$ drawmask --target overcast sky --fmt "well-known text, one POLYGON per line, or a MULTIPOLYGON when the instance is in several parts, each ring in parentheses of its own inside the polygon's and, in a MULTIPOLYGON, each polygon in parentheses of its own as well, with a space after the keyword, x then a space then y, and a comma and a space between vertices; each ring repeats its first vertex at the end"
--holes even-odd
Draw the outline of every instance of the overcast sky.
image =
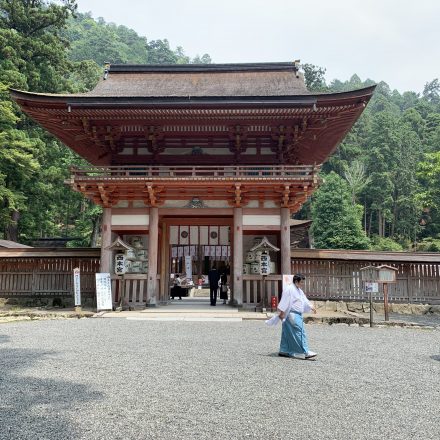
POLYGON ((383 80, 401 92, 408 90, 421 92, 425 83, 440 77, 440 0, 197 0, 78 0, 79 12, 92 12, 93 18, 102 17, 107 21, 127 26, 148 39, 168 39, 172 48, 182 46, 189 57, 208 53, 215 63, 290 61, 297 59, 327 68, 326 81, 334 79, 347 80, 355 72, 364 80, 368 78, 378 81, 383 80))

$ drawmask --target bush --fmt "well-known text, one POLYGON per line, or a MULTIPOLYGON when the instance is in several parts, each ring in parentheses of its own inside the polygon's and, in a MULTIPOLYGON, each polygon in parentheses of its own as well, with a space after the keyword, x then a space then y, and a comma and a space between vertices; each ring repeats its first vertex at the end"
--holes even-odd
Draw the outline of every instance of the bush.
POLYGON ((427 238, 423 239, 420 243, 417 244, 417 249, 415 250, 422 252, 440 252, 440 237, 437 236, 436 238, 432 237, 427 238))
POLYGON ((371 245, 370 249, 374 251, 393 251, 395 252, 404 251, 404 249, 402 245, 391 238, 389 237, 384 237, 374 236, 371 240, 371 245))

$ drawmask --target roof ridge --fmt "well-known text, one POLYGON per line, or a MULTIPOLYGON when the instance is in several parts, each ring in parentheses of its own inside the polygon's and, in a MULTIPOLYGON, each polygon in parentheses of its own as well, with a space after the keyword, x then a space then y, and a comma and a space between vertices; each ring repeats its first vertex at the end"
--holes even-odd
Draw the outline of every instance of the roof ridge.
POLYGON ((298 65, 294 62, 262 62, 260 63, 233 63, 211 64, 110 64, 110 72, 113 73, 152 72, 194 72, 219 72, 254 71, 280 71, 278 70, 298 71, 298 65))

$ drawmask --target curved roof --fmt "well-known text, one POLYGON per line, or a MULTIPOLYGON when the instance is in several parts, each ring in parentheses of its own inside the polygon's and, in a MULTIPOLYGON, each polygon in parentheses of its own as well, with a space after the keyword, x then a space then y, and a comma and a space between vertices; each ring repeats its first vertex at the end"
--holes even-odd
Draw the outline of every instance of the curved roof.
POLYGON ((295 63, 259 63, 255 64, 189 65, 113 65, 92 91, 79 94, 44 94, 11 90, 12 96, 27 114, 75 151, 93 164, 170 163, 174 160, 181 161, 181 155, 195 147, 203 149, 203 154, 186 159, 188 163, 253 163, 320 164, 331 154, 360 115, 371 97, 375 86, 349 92, 312 94, 307 89, 295 63), (176 148, 181 150, 175 160, 176 148))

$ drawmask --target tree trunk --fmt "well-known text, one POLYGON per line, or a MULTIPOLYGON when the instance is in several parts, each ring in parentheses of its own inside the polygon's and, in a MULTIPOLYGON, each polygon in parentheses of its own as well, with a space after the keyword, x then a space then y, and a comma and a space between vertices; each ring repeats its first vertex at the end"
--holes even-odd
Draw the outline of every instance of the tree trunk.
POLYGON ((11 220, 9 225, 5 227, 5 239, 13 241, 18 242, 18 221, 20 217, 20 215, 19 211, 13 211, 10 216, 11 220))
POLYGON ((366 198, 364 198, 364 230, 367 235, 367 209, 366 198))
POLYGON ((101 224, 102 219, 102 215, 101 214, 94 219, 93 224, 93 228, 90 241, 90 247, 97 247, 97 245, 101 224))
POLYGON ((378 219, 377 217, 378 225, 378 233, 379 237, 383 237, 383 223, 382 214, 380 210, 378 210, 378 219))
POLYGON ((371 229, 372 223, 373 211, 371 208, 370 212, 368 228, 368 237, 371 237, 371 229))

